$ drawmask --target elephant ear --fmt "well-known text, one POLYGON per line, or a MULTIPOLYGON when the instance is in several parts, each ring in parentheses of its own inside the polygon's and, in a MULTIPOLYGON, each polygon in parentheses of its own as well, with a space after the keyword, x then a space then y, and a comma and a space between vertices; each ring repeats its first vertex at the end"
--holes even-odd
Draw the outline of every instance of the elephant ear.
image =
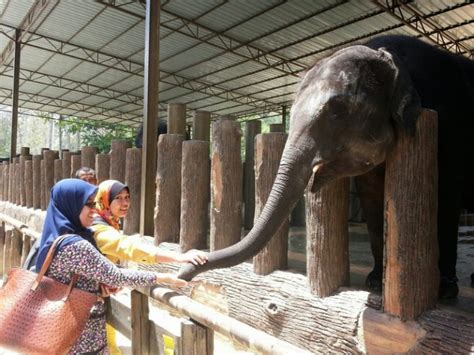
POLYGON ((393 79, 392 91, 390 99, 390 109, 392 117, 403 129, 407 130, 410 134, 414 135, 416 131, 416 123, 421 111, 421 102, 418 94, 412 83, 410 76, 403 63, 396 55, 389 52, 384 48, 379 48, 378 50, 383 58, 389 63, 394 74, 393 79))

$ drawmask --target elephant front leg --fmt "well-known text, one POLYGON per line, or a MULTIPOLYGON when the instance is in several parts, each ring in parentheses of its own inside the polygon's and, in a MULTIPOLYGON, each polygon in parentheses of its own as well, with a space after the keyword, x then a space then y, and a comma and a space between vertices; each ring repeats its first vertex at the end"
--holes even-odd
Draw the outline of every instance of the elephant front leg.
POLYGON ((355 182, 361 203, 364 218, 366 219, 371 249, 374 260, 374 267, 367 277, 366 284, 370 288, 378 291, 382 290, 383 266, 383 212, 384 190, 384 184, 385 166, 382 164, 365 174, 360 176, 355 177, 355 182))

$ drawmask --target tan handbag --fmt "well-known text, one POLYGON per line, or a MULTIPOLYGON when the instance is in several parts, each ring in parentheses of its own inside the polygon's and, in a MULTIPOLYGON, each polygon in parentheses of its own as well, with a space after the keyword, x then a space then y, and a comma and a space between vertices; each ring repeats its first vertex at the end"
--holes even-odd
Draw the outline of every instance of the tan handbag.
POLYGON ((80 335, 89 317, 92 306, 98 300, 98 296, 92 293, 86 292, 73 287, 77 279, 77 275, 74 275, 69 285, 58 282, 44 275, 52 261, 56 247, 68 235, 64 235, 56 239, 49 251, 41 270, 38 274, 24 269, 18 268, 11 269, 8 273, 7 282, 0 291, 0 347, 24 354, 66 354, 80 335))

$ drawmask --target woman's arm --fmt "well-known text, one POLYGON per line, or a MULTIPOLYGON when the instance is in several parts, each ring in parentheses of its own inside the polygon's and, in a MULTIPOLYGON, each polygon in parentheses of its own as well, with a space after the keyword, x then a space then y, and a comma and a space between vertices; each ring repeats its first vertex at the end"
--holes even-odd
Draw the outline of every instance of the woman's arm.
POLYGON ((67 246, 57 254, 58 262, 63 263, 63 267, 81 276, 112 286, 119 287, 128 286, 132 287, 143 286, 149 286, 161 282, 181 286, 187 285, 184 280, 177 279, 175 275, 167 273, 157 273, 144 271, 125 269, 117 267, 102 255, 88 241, 81 241, 67 246))

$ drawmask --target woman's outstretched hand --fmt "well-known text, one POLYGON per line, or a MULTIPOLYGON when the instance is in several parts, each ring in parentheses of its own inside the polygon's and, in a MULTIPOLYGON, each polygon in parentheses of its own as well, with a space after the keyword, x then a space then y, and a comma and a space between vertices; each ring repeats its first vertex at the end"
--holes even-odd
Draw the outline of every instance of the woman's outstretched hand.
POLYGON ((199 250, 193 249, 185 253, 180 255, 180 259, 179 261, 184 263, 187 262, 191 263, 197 266, 198 265, 202 265, 206 263, 208 259, 207 253, 199 250))

